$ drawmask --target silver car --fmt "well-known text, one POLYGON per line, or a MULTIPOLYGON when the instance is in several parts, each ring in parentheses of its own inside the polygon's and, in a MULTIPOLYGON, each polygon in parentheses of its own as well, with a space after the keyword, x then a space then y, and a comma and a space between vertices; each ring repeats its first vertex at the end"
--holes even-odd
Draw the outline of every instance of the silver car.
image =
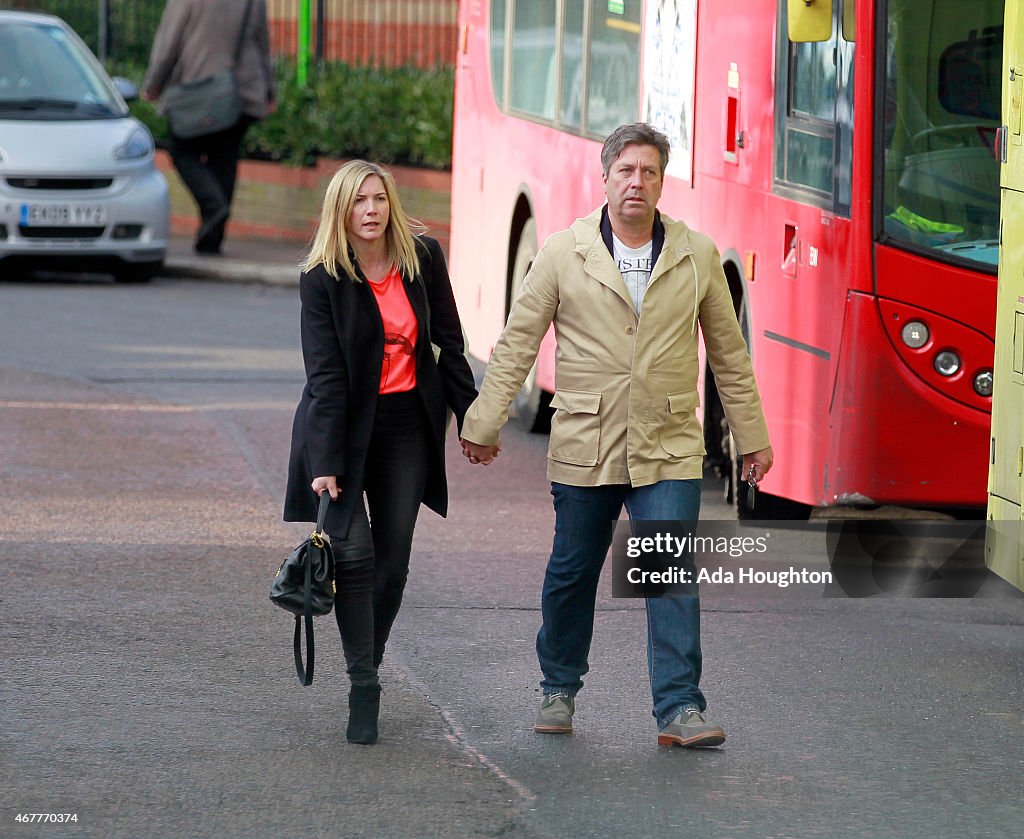
POLYGON ((0 279, 13 275, 17 268, 108 272, 122 282, 143 282, 162 268, 169 236, 168 184, 154 166, 154 142, 147 128, 129 114, 125 100, 138 94, 130 82, 118 78, 116 86, 82 40, 58 17, 0 10, 0 279))

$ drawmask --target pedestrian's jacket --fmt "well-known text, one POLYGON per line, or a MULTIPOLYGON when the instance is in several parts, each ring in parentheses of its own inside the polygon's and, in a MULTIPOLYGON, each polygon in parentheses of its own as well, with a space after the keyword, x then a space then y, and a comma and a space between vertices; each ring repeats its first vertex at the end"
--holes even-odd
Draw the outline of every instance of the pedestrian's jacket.
POLYGON ((265 0, 168 0, 155 36, 143 88, 161 95, 170 84, 193 82, 234 66, 239 93, 245 114, 260 120, 266 115, 269 102, 275 101, 275 80, 270 58, 268 27, 265 0), (245 12, 246 2, 251 2, 251 8, 242 42, 241 53, 235 67, 235 52, 245 12))
POLYGON ((698 325, 731 429, 742 454, 768 447, 769 438, 747 348, 741 333, 717 249, 708 237, 659 213, 655 241, 660 247, 639 317, 601 231, 603 208, 548 238, 525 279, 488 366, 480 394, 465 416, 463 438, 487 446, 495 443, 508 415, 508 407, 530 370, 549 324, 554 323, 557 341, 556 378, 548 456, 549 480, 579 486, 628 483, 640 487, 668 479, 691 479, 702 477, 703 435, 698 418, 698 325))
MULTIPOLYGON (((294 417, 284 519, 288 521, 316 521, 318 499, 310 485, 315 477, 337 475, 342 503, 331 503, 326 524, 327 533, 343 537, 347 533, 352 511, 362 498, 366 460, 375 417, 384 353, 384 330, 374 293, 360 273, 358 282, 343 272, 337 281, 320 265, 300 275, 301 339, 307 382, 294 417)), ((425 411, 431 434, 430 465, 423 503, 443 516, 448 511, 444 458, 444 439, 449 407, 461 426, 465 412, 477 394, 473 376, 464 352, 463 332, 440 244, 428 237, 417 237, 417 248, 420 258, 420 278, 403 278, 403 285, 417 319, 419 337, 415 348, 417 392, 425 411)))

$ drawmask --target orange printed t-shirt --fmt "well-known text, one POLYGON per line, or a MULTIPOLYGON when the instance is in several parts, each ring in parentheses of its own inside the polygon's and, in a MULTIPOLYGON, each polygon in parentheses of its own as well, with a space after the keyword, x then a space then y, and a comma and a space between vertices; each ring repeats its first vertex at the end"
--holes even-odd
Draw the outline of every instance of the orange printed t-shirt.
POLYGON ((416 387, 415 348, 418 336, 418 326, 416 317, 402 284, 402 279, 397 269, 393 268, 380 283, 369 282, 380 310, 384 331, 384 354, 379 392, 383 394, 409 391, 416 387))

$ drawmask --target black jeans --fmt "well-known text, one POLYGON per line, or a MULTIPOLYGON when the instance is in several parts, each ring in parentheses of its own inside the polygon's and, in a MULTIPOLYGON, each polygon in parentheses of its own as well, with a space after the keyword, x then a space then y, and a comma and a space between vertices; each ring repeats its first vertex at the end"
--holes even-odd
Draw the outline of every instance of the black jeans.
POLYGON ((425 412, 415 391, 380 396, 365 469, 365 503, 356 505, 347 538, 332 538, 336 561, 336 596, 335 611, 350 680, 353 685, 378 685, 377 670, 383 658, 386 643, 400 607, 407 578, 415 523, 426 485, 431 445, 425 412))
POLYGON ((244 115, 233 127, 215 133, 190 139, 171 136, 169 150, 176 169, 198 205, 201 221, 195 244, 196 251, 214 254, 219 251, 223 240, 234 192, 242 141, 247 130, 254 120, 244 115))

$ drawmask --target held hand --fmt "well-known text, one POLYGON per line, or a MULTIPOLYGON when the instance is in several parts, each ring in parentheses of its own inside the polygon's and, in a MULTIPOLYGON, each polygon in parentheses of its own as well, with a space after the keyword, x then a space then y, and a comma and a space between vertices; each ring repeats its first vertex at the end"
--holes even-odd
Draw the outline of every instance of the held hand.
POLYGON ((770 446, 764 449, 748 454, 743 455, 742 469, 740 479, 748 482, 753 481, 756 485, 764 478, 773 465, 773 451, 770 446))
POLYGON ((336 476, 322 476, 314 479, 311 485, 313 491, 319 496, 322 492, 326 491, 330 494, 332 501, 337 500, 339 496, 339 491, 336 476))
POLYGON ((140 94, 141 98, 146 101, 157 101, 160 97, 152 91, 148 89, 143 89, 140 94))
POLYGON ((478 464, 489 465, 498 455, 501 450, 500 442, 494 445, 488 446, 482 445, 460 438, 464 456, 473 464, 478 464))

